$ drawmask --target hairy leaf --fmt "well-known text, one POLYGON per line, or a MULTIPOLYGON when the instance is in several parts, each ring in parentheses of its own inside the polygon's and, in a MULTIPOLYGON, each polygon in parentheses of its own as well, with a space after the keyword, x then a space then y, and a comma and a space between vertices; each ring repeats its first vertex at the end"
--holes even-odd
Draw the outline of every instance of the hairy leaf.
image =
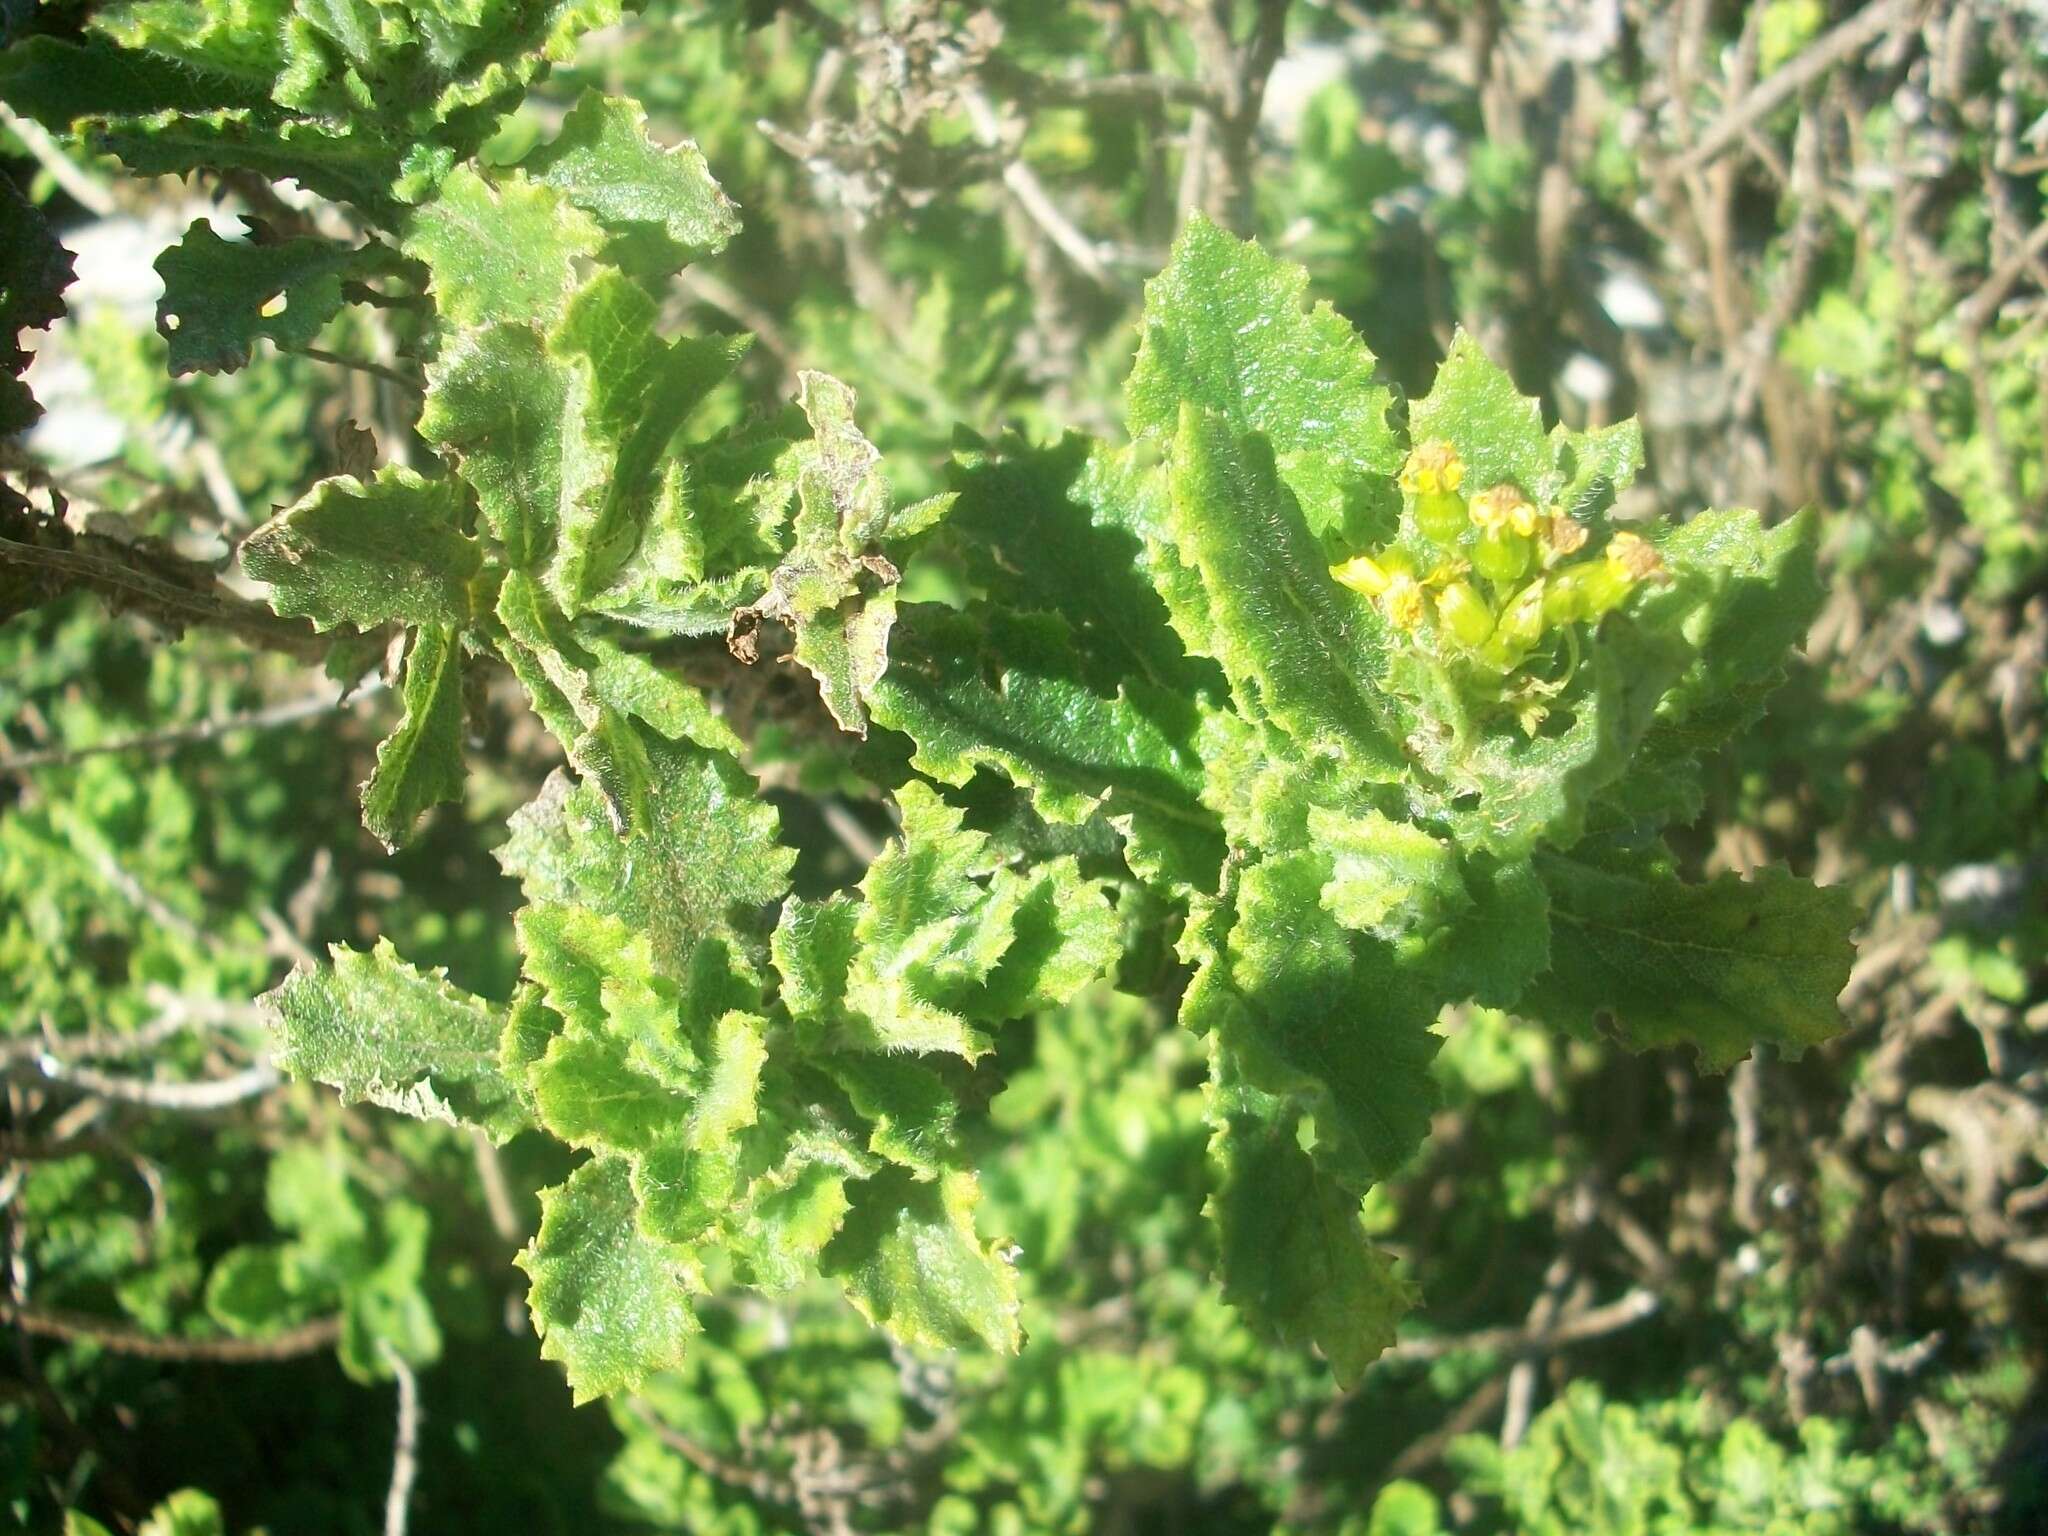
POLYGON ((521 880, 529 899, 574 902, 629 922, 652 942, 656 961, 673 974, 685 967, 699 939, 753 926, 753 913, 785 892, 795 852, 777 843, 778 817, 759 797, 755 784, 729 756, 637 732, 652 776, 646 787, 647 827, 635 836, 620 836, 596 787, 554 773, 537 799, 512 817, 510 838, 497 854, 506 871, 521 880))
POLYGON ((1669 533, 1658 547, 1681 581, 1698 586, 1703 596, 1684 624, 1686 637, 1697 648, 1694 661, 1661 702, 1627 775, 1609 794, 1630 815, 1690 821, 1702 804, 1698 763, 1734 739, 1763 715, 1768 697, 1783 680, 1787 655, 1802 642, 1826 595, 1815 567, 1820 521, 1807 512, 1767 530, 1753 511, 1706 511, 1669 533))
POLYGON ((1025 876, 1003 868, 987 836, 963 827, 960 814, 914 780, 899 791, 904 834, 875 860, 861 883, 862 901, 788 902, 775 941, 776 962, 789 982, 784 1001, 817 1032, 851 1048, 880 1051, 941 1051, 972 1059, 988 1049, 988 1036, 979 1027, 1064 1001, 1109 965, 1118 950, 1114 913, 1100 887, 1081 879, 1071 859, 1053 860, 1025 876))
POLYGON ((1425 1136, 1436 1095, 1429 1066, 1440 1041, 1429 1029, 1438 1010, 1437 995, 1385 944, 1344 930, 1320 905, 1330 863, 1311 851, 1265 859, 1243 872, 1234 900, 1192 914, 1182 954, 1199 967, 1182 1003, 1181 1022, 1196 1033, 1217 1032, 1251 1085, 1271 1094, 1296 1097, 1315 1117, 1318 1161, 1357 1189, 1400 1168, 1425 1136))
POLYGON ((389 622, 461 628, 470 618, 468 585, 482 563, 476 544, 459 530, 464 501, 459 484, 449 480, 429 480, 408 469, 386 465, 369 483, 344 475, 321 481, 301 500, 252 533, 242 546, 242 562, 250 577, 270 584, 269 603, 278 614, 307 616, 320 631, 346 623, 369 629, 389 622))
POLYGON ((1207 1209, 1218 1230, 1220 1271, 1226 1296, 1263 1330, 1285 1341, 1309 1340, 1322 1349, 1341 1388, 1354 1386, 1368 1365, 1393 1343, 1397 1322, 1415 1304, 1416 1292, 1396 1272, 1392 1259, 1369 1243, 1362 1226, 1359 1193, 1336 1180, 1302 1147, 1295 1113, 1284 1103, 1244 1083, 1220 1044, 1213 1047, 1208 1113, 1213 1132, 1209 1150, 1218 1178, 1207 1209))
POLYGON ((739 230, 738 212, 713 178, 699 148, 689 140, 663 149, 648 138, 645 113, 636 102, 587 92, 569 113, 554 141, 528 154, 519 166, 534 180, 552 186, 596 218, 616 237, 613 254, 624 254, 623 266, 665 276, 692 260, 718 252, 739 230))
POLYGON ((690 1338, 700 1331, 689 1297, 690 1277, 669 1246, 642 1235, 634 1222, 635 1202, 626 1165, 612 1158, 584 1163, 561 1185, 542 1191, 540 1233, 515 1261, 530 1276, 528 1303, 545 1357, 563 1364, 577 1404, 615 1392, 637 1390, 651 1375, 680 1366, 690 1338))
POLYGON ((1385 419, 1391 392, 1373 382, 1375 359, 1347 322, 1324 301, 1302 312, 1307 273, 1195 214, 1182 231, 1167 268, 1147 285, 1141 347, 1125 393, 1131 435, 1166 441, 1181 433, 1184 409, 1216 413, 1231 436, 1264 435, 1279 471, 1316 535, 1341 529, 1350 499, 1385 495, 1385 482, 1400 466, 1401 451, 1385 419))
POLYGON ((764 618, 782 623, 795 634, 794 658, 818 681, 824 703, 842 729, 865 737, 867 725, 866 699, 886 669, 889 633, 894 622, 897 569, 875 549, 883 541, 919 533, 945 515, 954 500, 950 494, 896 510, 878 452, 854 424, 854 392, 832 376, 808 370, 800 376, 799 404, 812 430, 810 439, 792 444, 778 473, 794 483, 799 504, 789 548, 758 601, 734 613, 730 637, 735 654, 752 661, 758 647, 753 635, 764 618))
POLYGON ((436 625, 416 629, 407 654, 402 692, 404 715, 395 730, 379 747, 374 771, 362 790, 364 825, 390 850, 405 841, 420 814, 432 804, 461 800, 464 782, 462 755, 463 709, 461 647, 454 629, 436 625))
POLYGON ((165 112, 203 112, 226 108, 259 108, 267 105, 268 81, 242 81, 225 71, 199 68, 158 52, 117 46, 104 37, 88 36, 75 42, 48 36, 29 36, 0 54, 0 99, 19 113, 63 134, 81 118, 105 116, 145 116, 165 112))
POLYGON ((1103 812, 1128 828, 1134 869, 1211 889, 1223 849, 1214 819, 1198 802, 1202 768, 1193 746, 1194 713, 1186 702, 1142 682, 1130 682, 1106 697, 1091 685, 1066 623, 1049 615, 1016 615, 985 603, 963 615, 929 604, 905 610, 891 647, 890 670, 870 692, 876 720, 913 738, 913 767, 945 783, 964 786, 981 766, 995 767, 1029 790, 1041 815, 1069 824, 1103 812))
POLYGON ((1582 1033, 1604 1025, 1636 1051, 1691 1044, 1706 1066, 1719 1071, 1742 1059, 1758 1041, 1772 1043, 1791 1057, 1836 1034, 1842 1026, 1835 998, 1845 984, 1855 955, 1850 936, 1861 915, 1854 899, 1841 888, 1820 889, 1779 869, 1765 869, 1748 881, 1728 874, 1701 885, 1685 884, 1659 865, 1605 867, 1547 853, 1537 863, 1551 897, 1552 969, 1534 983, 1525 1005, 1529 1013, 1582 1033))
POLYGON ((850 1186, 851 1206, 838 1233, 821 1253, 824 1272, 839 1278, 853 1304, 869 1321, 907 1345, 947 1349, 979 1344, 1010 1354, 1021 1348, 1016 1283, 1011 1266, 977 1238, 972 1215, 978 1196, 972 1177, 954 1172, 932 1182, 918 1182, 906 1170, 892 1169, 850 1186))
POLYGON ((503 548, 506 561, 516 569, 532 565, 553 545, 562 499, 565 416, 570 386, 568 371, 549 356, 542 332, 524 324, 497 324, 458 333, 428 368, 428 392, 419 424, 421 435, 450 449, 458 457, 462 476, 475 490, 484 525, 503 548))
POLYGON ((285 1070, 337 1087, 345 1100, 364 1100, 414 1116, 478 1125, 501 1141, 526 1124, 514 1087, 501 1071, 498 1052, 503 1020, 498 1009, 451 986, 442 971, 422 972, 402 961, 386 939, 368 953, 333 946, 330 967, 298 971, 262 999, 277 1035, 277 1062, 285 1070))
POLYGON ((171 375, 233 371, 247 364, 256 341, 263 337, 288 350, 309 345, 343 305, 342 279, 365 269, 363 253, 342 243, 316 238, 299 238, 264 244, 224 240, 203 220, 195 221, 178 244, 163 251, 155 265, 165 287, 157 309, 157 327, 168 340, 171 375))
POLYGON ((494 183, 466 167, 459 167, 442 181, 434 197, 416 210, 402 248, 427 266, 438 309, 444 321, 461 326, 526 321, 548 325, 559 315, 577 281, 578 262, 596 255, 604 238, 597 223, 553 188, 535 184, 514 171, 494 183))
POLYGON ((1171 529, 1183 563, 1200 574, 1214 656, 1224 667, 1241 707, 1282 727, 1306 752, 1333 756, 1358 777, 1386 781, 1399 776, 1404 762, 1391 702, 1380 687, 1387 660, 1384 633, 1374 610, 1354 601, 1328 577, 1327 563, 1262 439, 1235 434, 1222 417, 1184 410, 1173 445, 1171 529))
POLYGON ((395 144, 359 121, 345 125, 294 119, 280 122, 273 111, 233 109, 185 114, 165 111, 152 116, 88 118, 80 125, 94 150, 115 156, 139 175, 180 175, 203 169, 217 172, 250 171, 270 180, 293 181, 314 194, 358 207, 380 222, 393 218, 398 206, 392 195, 393 174, 400 154, 395 144))
POLYGON ((748 346, 747 338, 684 338, 664 343, 655 332, 656 308, 644 289, 614 270, 603 271, 575 293, 549 341, 550 356, 567 369, 561 484, 560 545, 549 574, 550 587, 572 615, 608 582, 639 543, 659 486, 661 457, 672 436, 709 391, 727 375, 748 346))

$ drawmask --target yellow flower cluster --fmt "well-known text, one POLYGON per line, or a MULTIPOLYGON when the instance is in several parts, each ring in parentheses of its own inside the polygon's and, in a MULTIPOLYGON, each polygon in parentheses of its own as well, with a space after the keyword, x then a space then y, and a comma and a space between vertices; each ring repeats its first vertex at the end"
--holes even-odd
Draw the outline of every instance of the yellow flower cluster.
POLYGON ((1434 438, 1413 448, 1399 474, 1398 483, 1410 496, 1414 529, 1444 554, 1424 569, 1403 549, 1357 555, 1330 568, 1333 579, 1373 600, 1393 629, 1413 635, 1430 624, 1452 647, 1488 671, 1504 675, 1518 668, 1549 630, 1597 620, 1620 605, 1638 585, 1669 577, 1655 547, 1631 532, 1615 532, 1598 555, 1566 564, 1589 545, 1591 529, 1560 510, 1538 508, 1518 486, 1503 482, 1486 487, 1469 499, 1460 494, 1467 469, 1452 443, 1434 438))

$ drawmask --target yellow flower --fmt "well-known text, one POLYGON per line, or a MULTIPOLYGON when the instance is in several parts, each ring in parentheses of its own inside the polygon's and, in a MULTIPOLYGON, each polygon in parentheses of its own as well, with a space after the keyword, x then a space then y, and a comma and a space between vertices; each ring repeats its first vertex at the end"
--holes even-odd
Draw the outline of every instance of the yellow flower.
POLYGON ((1416 446, 1409 454, 1398 477, 1401 488, 1418 496, 1455 493, 1464 477, 1464 466, 1455 449, 1447 440, 1433 439, 1416 446))
POLYGON ((1500 534, 1510 530, 1524 537, 1533 536, 1537 527, 1537 511, 1519 489, 1511 484, 1502 483, 1491 487, 1471 499, 1470 509, 1472 521, 1484 532, 1500 534))
POLYGON ((1425 595, 1422 586, 1409 574, 1402 572, 1392 576, 1379 601, 1389 622, 1398 629, 1411 632, 1422 623, 1426 613, 1425 595))
POLYGON ((1543 522, 1544 542, 1556 557, 1566 557, 1585 547, 1590 533, 1584 524, 1562 513, 1554 513, 1543 522))
POLYGON ((1668 572, 1662 559, 1656 549, 1636 534, 1624 531, 1615 534, 1604 551, 1608 565, 1617 575, 1632 583, 1666 576, 1668 572))
POLYGON ((1369 555, 1362 554, 1328 568, 1332 578, 1342 585, 1370 597, 1376 597, 1387 591, 1394 574, 1369 555))

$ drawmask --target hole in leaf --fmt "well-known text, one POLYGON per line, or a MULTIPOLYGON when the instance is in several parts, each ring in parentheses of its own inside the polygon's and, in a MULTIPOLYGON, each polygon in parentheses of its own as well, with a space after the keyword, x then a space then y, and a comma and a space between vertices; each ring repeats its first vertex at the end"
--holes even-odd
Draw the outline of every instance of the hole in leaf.
POLYGON ((182 322, 180 316, 174 313, 165 313, 162 318, 163 327, 168 332, 175 332, 179 329, 182 322))
POLYGON ((272 318, 285 312, 287 305, 287 295, 281 291, 274 295, 261 306, 259 311, 260 315, 266 318, 272 318))

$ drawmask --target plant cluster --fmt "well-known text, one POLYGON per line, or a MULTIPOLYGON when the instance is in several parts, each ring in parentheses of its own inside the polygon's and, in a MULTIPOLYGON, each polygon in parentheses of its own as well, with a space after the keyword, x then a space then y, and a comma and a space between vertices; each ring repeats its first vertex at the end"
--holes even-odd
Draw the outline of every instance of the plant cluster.
MULTIPOLYGON (((1084 301, 1007 248, 954 189, 1034 160, 1119 188, 1160 124, 1073 125, 1055 73, 1077 20, 960 21, 937 7, 850 27, 821 10, 760 80, 777 109, 803 97, 819 49, 860 84, 856 116, 777 139, 845 219, 849 279, 874 285, 876 312, 726 286, 703 264, 824 237, 753 194, 797 175, 738 143, 727 61, 759 43, 734 17, 675 18, 706 87, 706 151, 650 119, 616 5, 202 7, 136 0, 82 20, 51 14, 0 54, 0 97, 23 124, 143 175, 197 175, 243 200, 241 231, 202 217, 158 258, 157 336, 96 343, 94 368, 131 381, 137 422, 175 410, 267 435, 319 364, 358 380, 332 446, 266 446, 221 483, 158 442, 97 494, 20 457, 0 487, 0 592, 26 703, 65 699, 56 739, 122 750, 49 765, 0 820, 15 1078, 88 1103, 259 1109, 208 1147, 175 1125, 100 1144, 40 1095, 18 1100, 17 1278, 1 1319, 78 1343, 86 1363, 4 1424, 22 1445, 155 1335, 224 1362, 335 1356, 357 1383, 397 1381, 402 1407, 437 1360, 484 1361, 512 1243, 526 1317, 577 1404, 605 1398, 613 1440, 574 1452, 617 1519, 673 1529, 1085 1529, 1164 1483, 1197 1489, 1209 1520, 1376 1532, 1467 1528, 1475 1495, 1525 1530, 1939 1529, 1950 1485, 1922 1471, 1939 1439, 1975 1474, 1997 1454, 1984 1423, 1871 1443, 1805 1410, 1796 1450, 1765 1434, 1755 1381, 1684 1407, 1664 1380, 1628 1406, 1581 1382, 1532 1415, 1522 1365, 1502 1442, 1443 1436, 1461 1491, 1447 1510, 1398 1463, 1328 1474, 1370 1403, 1478 1401, 1473 1368, 1539 1341, 1569 1282, 1514 1340, 1434 1341, 1466 1255, 1666 1174, 1588 1155, 1509 1103, 1645 1092, 1629 1053, 1685 1048, 1710 1072, 1830 1043, 1873 886, 1813 882, 1764 857, 1703 862, 1696 828, 1758 798, 1789 752, 1765 708, 1826 601, 1823 517, 1706 509, 1647 493, 1635 421, 1552 425, 1472 331, 1457 330, 1411 398, 1295 263, 1196 210, 1162 250, 1116 253, 1027 214, 1101 292, 1084 301), (289 739, 226 756, 202 798, 169 767, 133 772, 122 736, 252 706, 297 669, 396 710, 354 799, 370 843, 332 824, 346 766, 289 739), (169 629, 221 629, 275 653, 153 648, 57 600, 83 589, 169 629), (219 509, 238 584, 147 531, 186 528, 195 484, 219 509), (1047 330, 1025 431, 991 429, 1037 318, 1047 330), (1148 265, 1133 361, 1108 321, 1116 265, 1148 265), (1002 345, 917 376, 916 349, 949 349, 971 310, 1002 345), (885 341, 888 287, 927 260, 942 278, 885 341), (1024 149, 1006 143, 990 97, 1045 112, 1024 149), (160 1047, 169 1083, 104 1066, 160 1047), (712 174, 727 139, 749 215, 712 174), (689 330, 713 310, 756 334, 689 330)), ((1248 214, 1263 21, 1184 92, 1131 68, 1112 91, 1214 124, 1217 214, 1248 214)), ((56 322, 72 264, 37 208, 7 185, 0 332, 56 322)), ((1813 1311, 1750 1188, 1736 1333, 1783 1346, 1813 1311)), ((1322 105, 1290 200, 1311 214, 1392 173, 1322 105)), ((188 1489, 142 1529, 226 1530, 212 1499, 188 1489)), ((534 1433, 466 1385, 459 1438, 534 1433)), ((1997 936, 1947 959, 2017 1005, 1997 936)), ((1656 1255, 1614 1316, 1640 1320, 1680 1292, 1656 1255)), ((1815 1197, 1852 1226, 1856 1175, 1825 1163, 1815 1197)), ((1999 518, 2000 580, 2023 581, 2036 546, 1999 518)), ((1840 1379, 1879 1353, 1815 1326, 1840 1379)), ((12 355, 0 428, 34 420, 12 355)), ((1690 1067, 1657 1091, 1689 1117, 1690 1067)))

